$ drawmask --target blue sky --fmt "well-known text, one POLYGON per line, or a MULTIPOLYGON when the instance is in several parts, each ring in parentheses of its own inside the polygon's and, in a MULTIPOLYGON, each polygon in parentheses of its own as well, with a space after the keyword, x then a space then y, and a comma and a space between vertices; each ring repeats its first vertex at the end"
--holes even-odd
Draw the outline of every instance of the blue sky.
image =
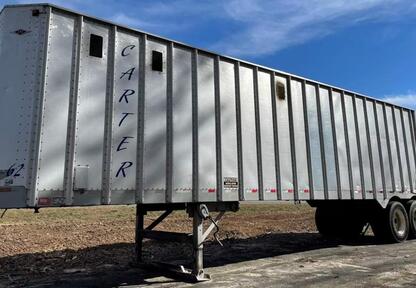
MULTIPOLYGON (((413 108, 416 108, 416 1, 412 0, 231 0, 226 1, 220 0, 195 1, 187 0, 159 0, 145 1, 123 0, 119 1, 101 0, 51 0, 50 2, 73 9, 193 45, 313 79, 413 108)), ((40 1, 8 1, 0 0, 0 7, 4 4, 38 2, 40 1)))

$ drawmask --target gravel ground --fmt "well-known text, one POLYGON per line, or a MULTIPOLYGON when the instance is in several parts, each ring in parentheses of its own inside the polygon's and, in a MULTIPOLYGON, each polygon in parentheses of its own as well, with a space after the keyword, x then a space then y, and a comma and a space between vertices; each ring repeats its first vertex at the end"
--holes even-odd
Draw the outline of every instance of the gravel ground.
MULTIPOLYGON (((74 275, 111 275, 132 269, 134 234, 135 210, 134 206, 108 206, 104 207, 43 209, 38 215, 26 210, 9 210, 0 222, 0 287, 17 287, 36 286, 41 287, 51 282, 56 287, 58 281, 67 278, 74 281, 74 275)), ((205 250, 205 267, 212 267, 272 256, 325 247, 331 244, 320 238, 316 231, 313 218, 314 210, 306 205, 280 204, 274 205, 265 204, 261 205, 243 205, 238 213, 227 213, 221 224, 220 238, 225 246, 221 247, 215 242, 209 241, 205 250), (277 242, 279 249, 273 250, 277 242)), ((146 259, 188 264, 191 255, 190 245, 182 243, 158 243, 147 241, 144 246, 146 259)), ((164 221, 158 229, 179 232, 191 232, 191 220, 182 212, 176 212, 164 221)), ((156 213, 149 213, 146 218, 146 224, 158 217, 156 213)), ((91 282, 87 287, 102 287, 103 285, 94 286, 91 282)))
MULTIPOLYGON (((323 239, 316 231, 314 223, 314 210, 306 205, 272 204, 257 205, 243 205, 238 213, 227 213, 221 224, 220 238, 225 246, 220 246, 211 239, 205 246, 205 270, 212 275, 213 280, 195 285, 170 277, 159 270, 144 269, 133 265, 135 212, 132 206, 44 209, 39 215, 27 210, 10 210, 0 222, 0 287, 56 287, 60 288, 83 287, 150 287, 154 288, 183 287, 314 287, 415 287, 416 275, 416 240, 394 245, 377 245, 370 232, 356 242, 323 239)), ((146 259, 190 265, 191 253, 189 243, 165 243, 146 241, 144 247, 146 259)), ((160 225, 161 230, 180 232, 191 232, 191 222, 184 212, 176 212, 160 225)), ((150 213, 146 217, 146 224, 157 218, 158 214, 150 213)))

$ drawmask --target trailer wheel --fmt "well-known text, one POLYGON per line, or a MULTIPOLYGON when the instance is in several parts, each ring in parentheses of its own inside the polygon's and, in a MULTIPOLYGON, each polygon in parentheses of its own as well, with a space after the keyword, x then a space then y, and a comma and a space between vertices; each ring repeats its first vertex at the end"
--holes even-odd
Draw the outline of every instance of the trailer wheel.
POLYGON ((315 216, 315 220, 316 226, 318 231, 322 236, 332 238, 332 237, 336 237, 338 233, 337 234, 336 228, 337 228, 332 210, 327 207, 323 206, 318 206, 316 209, 315 216))
POLYGON ((416 239, 416 201, 414 200, 409 200, 406 204, 407 212, 409 220, 409 234, 408 239, 416 239))
POLYGON ((363 229, 367 222, 365 216, 358 212, 357 212, 353 216, 350 210, 349 213, 346 213, 344 219, 339 224, 341 229, 343 229, 339 232, 342 233, 339 235, 345 239, 356 239, 360 237, 363 231, 363 229))
POLYGON ((409 232, 409 219, 405 207, 401 203, 396 201, 391 201, 385 209, 381 210, 372 221, 372 228, 375 235, 378 239, 384 242, 397 243, 405 241, 407 239, 409 232))
POLYGON ((360 237, 362 231, 366 223, 365 217, 361 213, 351 214, 350 209, 343 209, 343 207, 338 207, 318 206, 316 210, 315 219, 316 225, 319 232, 323 236, 329 238, 355 239, 360 237))

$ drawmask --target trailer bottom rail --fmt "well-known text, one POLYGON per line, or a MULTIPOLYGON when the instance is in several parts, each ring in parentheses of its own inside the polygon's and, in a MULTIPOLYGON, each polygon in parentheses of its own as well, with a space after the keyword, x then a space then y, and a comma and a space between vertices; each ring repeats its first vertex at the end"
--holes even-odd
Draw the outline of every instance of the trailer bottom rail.
POLYGON ((239 208, 239 202, 224 202, 220 203, 208 203, 206 204, 200 203, 169 205, 156 205, 138 204, 136 208, 136 241, 135 245, 136 251, 136 263, 144 268, 157 269, 168 276, 193 282, 210 281, 210 275, 204 272, 203 263, 203 246, 205 241, 215 228, 214 237, 220 245, 222 245, 216 235, 218 232, 218 225, 223 215, 228 211, 236 212, 239 208), (193 266, 191 270, 181 265, 175 265, 167 263, 153 261, 149 262, 143 259, 143 239, 151 239, 160 241, 183 242, 192 243, 193 251, 193 266), (162 231, 153 229, 171 214, 175 210, 186 210, 190 218, 193 218, 193 234, 162 231), (144 218, 148 211, 165 211, 145 229, 144 227, 144 218), (210 225, 204 232, 204 221, 211 221, 210 225), (220 212, 215 218, 211 218, 210 211, 220 212))

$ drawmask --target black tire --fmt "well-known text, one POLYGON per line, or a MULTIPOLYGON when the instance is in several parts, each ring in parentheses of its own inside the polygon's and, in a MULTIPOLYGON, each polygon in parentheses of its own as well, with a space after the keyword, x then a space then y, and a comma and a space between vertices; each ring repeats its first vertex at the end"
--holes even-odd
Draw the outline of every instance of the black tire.
POLYGON ((327 238, 332 238, 337 237, 337 233, 338 234, 336 230, 337 226, 334 220, 335 220, 332 210, 325 206, 319 206, 316 208, 315 217, 315 221, 318 232, 323 236, 327 238))
POLYGON ((341 224, 343 229, 340 232, 341 237, 345 238, 346 239, 356 239, 362 236, 363 229, 364 227, 367 223, 368 222, 363 215, 354 211, 350 211, 349 213, 345 214, 347 216, 341 224), (357 214, 352 214, 355 213, 357 214))
POLYGON ((316 210, 315 219, 316 225, 318 230, 321 235, 327 238, 355 239, 361 236, 361 234, 366 223, 367 222, 361 213, 344 207, 336 206, 318 206, 316 210))
POLYGON ((377 212, 371 223, 372 228, 375 235, 378 240, 383 242, 394 243, 399 243, 404 241, 407 239, 409 232, 409 221, 407 213, 405 207, 401 203, 396 201, 392 201, 387 205, 386 209, 381 210, 377 212))
POLYGON ((406 204, 406 208, 408 216, 409 222, 409 234, 408 239, 416 239, 416 201, 414 200, 409 200, 406 204))

